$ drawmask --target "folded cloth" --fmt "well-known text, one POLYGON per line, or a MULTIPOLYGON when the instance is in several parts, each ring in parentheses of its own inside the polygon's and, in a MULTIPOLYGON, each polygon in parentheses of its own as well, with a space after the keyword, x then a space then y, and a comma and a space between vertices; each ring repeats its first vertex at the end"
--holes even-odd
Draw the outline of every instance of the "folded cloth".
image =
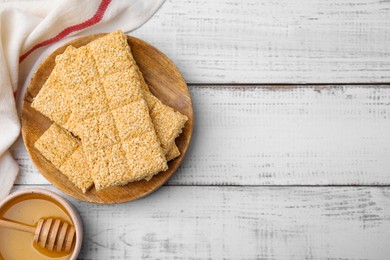
POLYGON ((149 19, 158 9, 165 0, 91 0, 87 1, 69 0, 54 1, 50 0, 16 1, 0 0, 0 33, 1 37, 0 46, 0 181, 0 199, 4 198, 10 191, 17 176, 18 166, 8 150, 20 134, 20 126, 15 99, 21 100, 24 94, 25 88, 33 70, 47 54, 47 50, 63 44, 73 37, 103 32, 108 32, 118 29, 127 32, 137 28, 149 19))

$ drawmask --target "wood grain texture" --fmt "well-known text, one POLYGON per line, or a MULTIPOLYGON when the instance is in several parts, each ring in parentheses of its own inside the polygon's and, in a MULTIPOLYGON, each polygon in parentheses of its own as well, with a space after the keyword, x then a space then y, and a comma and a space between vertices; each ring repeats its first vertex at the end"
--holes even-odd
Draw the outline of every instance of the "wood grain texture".
MULTIPOLYGON (((168 183, 172 185, 346 185, 390 185, 390 137, 390 88, 383 86, 374 87, 370 86, 303 87, 293 88, 288 87, 270 88, 266 86, 262 88, 196 87, 190 87, 196 114, 192 145, 177 174, 172 177, 168 183)), ((22 146, 16 146, 14 153, 21 168, 18 184, 38 184, 47 183, 39 175, 22 146)))
POLYGON ((152 93, 164 103, 172 107, 188 117, 182 133, 175 141, 181 153, 181 155, 168 163, 169 168, 164 172, 158 174, 149 181, 144 180, 130 183, 126 185, 113 187, 102 191, 96 191, 94 187, 85 193, 79 189, 35 148, 34 144, 38 139, 51 125, 52 121, 31 107, 32 101, 44 84, 49 76, 55 65, 55 60, 56 56, 64 52, 67 46, 71 45, 77 48, 86 44, 104 35, 102 34, 83 37, 70 42, 59 48, 51 54, 41 64, 32 78, 24 99, 21 118, 22 124, 22 136, 31 159, 46 179, 66 194, 78 199, 89 202, 108 204, 113 203, 119 203, 133 200, 149 194, 158 188, 167 181, 178 168, 187 151, 192 136, 193 120, 193 114, 191 98, 187 85, 177 68, 170 59, 154 47, 139 39, 132 37, 128 37, 128 42, 132 50, 133 55, 152 93))
POLYGON ((187 82, 192 83, 357 83, 390 82, 390 18, 390 1, 370 0, 344 1, 300 0, 293 1, 287 0, 251 0, 247 1, 235 0, 217 0, 213 1, 193 0, 179 1, 167 0, 159 11, 144 25, 130 34, 150 42, 173 59, 178 66, 187 82))
POLYGON ((248 259, 361 259, 387 259, 390 252, 388 244, 390 236, 390 188, 356 187, 291 187, 287 188, 247 187, 163 187, 144 199, 117 205, 99 205, 80 202, 68 197, 78 210, 84 223, 84 238, 80 259, 248 259))
MULTIPOLYGON (((390 86, 333 86, 275 87, 271 83, 390 83, 390 2, 377 0, 353 1, 289 0, 217 0, 213 1, 193 0, 177 1, 167 0, 160 10, 144 25, 130 34, 150 42, 169 56, 179 68, 187 82, 197 85, 190 88, 196 114, 192 145, 181 167, 168 184, 149 196, 134 202, 117 205, 97 205, 80 202, 68 197, 79 211, 84 222, 85 238, 80 259, 292 259, 332 259, 337 260, 388 259, 390 254, 390 187, 261 187, 255 185, 390 185, 390 86), (220 87, 226 83, 239 84, 236 88, 220 87), (239 86, 240 82, 255 84, 239 86)), ((25 189, 35 185, 54 190, 32 164, 21 142, 14 146, 13 153, 22 169, 15 189, 25 189)))

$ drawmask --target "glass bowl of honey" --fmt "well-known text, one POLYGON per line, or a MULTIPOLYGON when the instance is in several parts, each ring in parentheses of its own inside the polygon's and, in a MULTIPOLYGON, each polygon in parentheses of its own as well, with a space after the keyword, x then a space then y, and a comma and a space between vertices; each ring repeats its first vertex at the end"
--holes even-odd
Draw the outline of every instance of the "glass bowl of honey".
POLYGON ((39 220, 44 219, 52 219, 67 223, 74 228, 74 238, 69 250, 50 250, 34 242, 34 234, 0 226, 0 259, 54 259, 61 260, 76 259, 80 251, 83 237, 82 222, 77 212, 70 203, 56 193, 48 190, 37 188, 14 192, 3 200, 0 204, 0 219, 9 222, 22 224, 28 226, 37 228, 39 220))

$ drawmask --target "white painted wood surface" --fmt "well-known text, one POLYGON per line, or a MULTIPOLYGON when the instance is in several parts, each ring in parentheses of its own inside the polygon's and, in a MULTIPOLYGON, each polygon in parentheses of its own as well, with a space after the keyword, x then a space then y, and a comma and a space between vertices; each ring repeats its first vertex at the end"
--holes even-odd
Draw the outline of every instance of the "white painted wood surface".
POLYGON ((85 236, 82 253, 80 259, 166 259, 340 259, 388 259, 390 252, 390 188, 346 187, 290 187, 286 188, 248 187, 163 187, 151 195, 135 202, 108 206, 84 203, 69 199, 79 211, 84 222, 85 236))
MULTIPOLYGON (((377 85, 390 82, 390 1, 368 0, 364 1, 278 0, 261 1, 217 0, 213 1, 193 0, 180 1, 168 0, 151 20, 131 34, 148 41, 167 54, 177 65, 190 85, 196 117, 193 141, 189 152, 180 169, 167 185, 144 199, 119 205, 97 205, 80 202, 67 197, 78 209, 85 224, 85 239, 80 259, 339 259, 388 259, 390 253, 390 85, 377 85), (312 85, 289 87, 275 86, 274 83, 329 83, 330 86, 312 85), (351 83, 371 83, 371 85, 347 85, 351 83), (367 185, 354 187, 333 185, 367 185), (346 85, 332 86, 332 82, 346 85)), ((15 145, 13 153, 22 169, 15 190, 37 186, 57 191, 36 170, 20 142, 15 145)))
MULTIPOLYGON (((266 87, 237 88, 221 87, 191 87, 195 114, 194 135, 190 150, 181 168, 168 183, 171 185, 350 185, 390 185, 390 88, 386 87, 359 86, 341 87, 322 87, 272 88, 266 87)), ((47 183, 38 172, 23 148, 14 152, 22 169, 18 184, 43 184, 47 183)))
POLYGON ((197 0, 189 0, 183 1, 167 0, 162 7, 151 20, 132 34, 154 44, 174 60, 188 82, 196 83, 335 83, 390 82, 390 2, 377 0, 356 0, 350 1, 324 0, 215 0, 211 1, 197 0))

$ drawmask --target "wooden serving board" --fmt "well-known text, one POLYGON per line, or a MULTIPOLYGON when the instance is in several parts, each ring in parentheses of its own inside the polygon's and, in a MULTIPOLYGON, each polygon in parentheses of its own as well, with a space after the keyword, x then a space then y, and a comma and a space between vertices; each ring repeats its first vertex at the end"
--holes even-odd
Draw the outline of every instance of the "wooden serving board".
POLYGON ((168 163, 169 169, 155 176, 149 181, 144 180, 127 184, 128 185, 115 187, 97 192, 94 187, 84 194, 69 181, 57 168, 52 165, 50 161, 46 160, 34 146, 35 141, 51 126, 52 121, 31 107, 32 100, 38 93, 49 76, 55 65, 55 57, 64 52, 67 46, 71 45, 75 47, 80 47, 104 35, 104 34, 85 36, 74 40, 59 48, 43 61, 33 76, 24 98, 22 112, 22 134, 26 148, 32 160, 35 165, 45 178, 61 191, 79 200, 96 203, 109 204, 125 202, 134 200, 144 196, 154 191, 166 182, 178 168, 186 153, 191 139, 193 126, 193 110, 191 97, 186 83, 179 71, 172 61, 164 54, 149 44, 139 39, 128 36, 128 42, 132 50, 135 59, 152 93, 157 97, 165 104, 170 106, 188 117, 188 120, 181 135, 176 139, 176 143, 181 153, 179 157, 173 160, 168 163))

